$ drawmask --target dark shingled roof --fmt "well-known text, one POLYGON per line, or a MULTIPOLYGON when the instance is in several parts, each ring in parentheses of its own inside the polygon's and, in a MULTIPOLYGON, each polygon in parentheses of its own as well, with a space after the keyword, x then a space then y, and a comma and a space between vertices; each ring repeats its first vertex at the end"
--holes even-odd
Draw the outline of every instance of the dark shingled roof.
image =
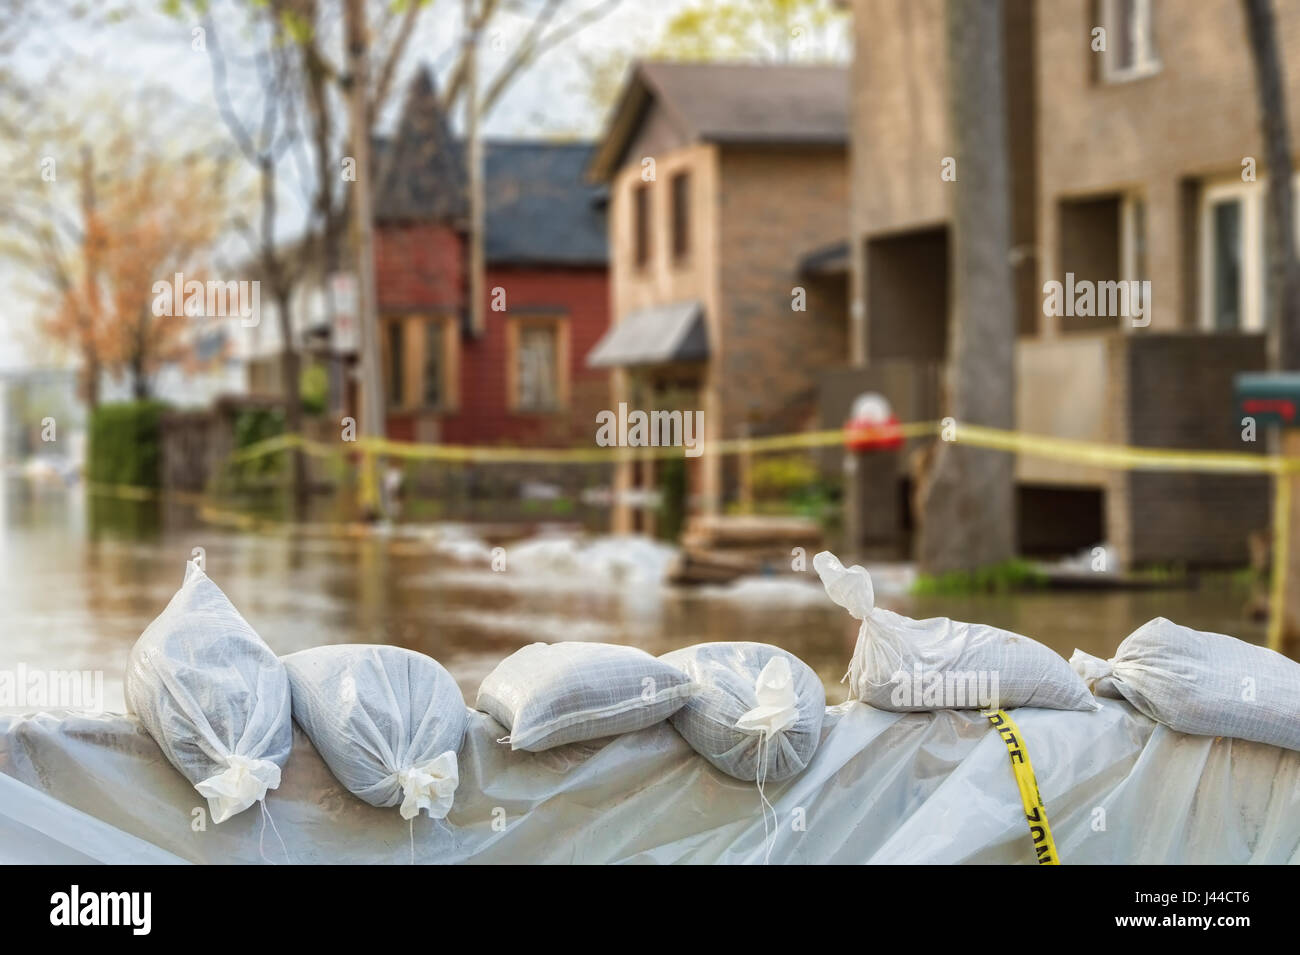
POLYGON ((411 83, 397 132, 383 151, 375 203, 376 221, 440 220, 462 224, 467 215, 465 162, 460 143, 454 137, 441 110, 431 72, 421 68, 411 83))
POLYGON ((584 181, 584 173, 594 148, 591 143, 489 142, 485 144, 486 239, 485 252, 488 261, 497 264, 551 263, 576 265, 605 264, 608 259, 602 189, 584 181))
POLYGON ((849 76, 844 66, 773 64, 671 62, 648 61, 636 64, 615 108, 589 171, 594 178, 607 179, 619 164, 651 101, 659 103, 681 135, 694 141, 755 144, 838 145, 848 143, 849 113, 849 76))
MULTIPOLYGON (((584 174, 594 148, 591 143, 555 143, 539 141, 489 141, 484 143, 485 211, 485 255, 490 264, 604 265, 608 259, 605 229, 605 187, 585 181, 584 174)), ((385 145, 375 205, 377 222, 441 221, 463 230, 468 222, 464 144, 455 138, 438 106, 432 75, 422 69, 412 82, 396 137, 385 145)))

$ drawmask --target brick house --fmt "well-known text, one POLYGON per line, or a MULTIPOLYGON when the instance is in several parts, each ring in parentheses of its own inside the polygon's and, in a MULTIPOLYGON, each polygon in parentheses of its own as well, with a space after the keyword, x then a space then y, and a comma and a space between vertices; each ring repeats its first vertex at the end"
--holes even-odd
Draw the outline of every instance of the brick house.
POLYGON ((562 446, 590 442, 596 411, 608 404, 608 374, 586 366, 586 354, 607 329, 609 293, 603 191, 583 179, 592 151, 591 144, 488 140, 484 145, 485 211, 484 330, 473 332, 468 319, 467 244, 468 208, 463 150, 438 107, 432 77, 422 70, 412 82, 395 137, 384 145, 376 201, 376 275, 389 436, 401 440, 442 443, 562 446))
MULTIPOLYGON (((819 372, 843 362, 847 346, 845 266, 825 251, 845 237, 848 71, 832 67, 644 62, 635 66, 618 100, 590 165, 591 178, 608 184, 613 325, 588 360, 592 367, 614 369, 612 402, 643 410, 702 410, 708 439, 800 430, 816 416, 819 372)), ((735 494, 735 462, 708 455, 689 461, 688 484, 694 510, 716 512, 735 494)), ((618 466, 616 488, 653 489, 659 465, 625 465, 618 466)), ((615 511, 616 530, 653 530, 654 515, 618 502, 615 511)))
MULTIPOLYGON (((1017 426, 1021 431, 1140 446, 1263 451, 1243 442, 1231 395, 1234 374, 1265 365, 1262 232, 1267 170, 1243 182, 1243 158, 1263 156, 1254 75, 1241 4, 1235 0, 1171 0, 1006 0, 1003 33, 1012 188, 1013 261, 1017 308, 1017 426), (1045 307, 1045 283, 1068 277, 1088 281, 1148 280, 1151 293, 1144 318, 1059 316, 1045 307), (1093 51, 1096 27, 1107 30, 1107 50, 1093 51)), ((857 55, 853 65, 850 260, 853 369, 836 375, 823 392, 823 421, 842 420, 854 393, 882 390, 905 421, 931 419, 938 410, 938 370, 946 357, 948 233, 952 184, 940 177, 941 161, 950 155, 943 0, 853 0, 857 55)), ((1016 461, 1021 549, 1027 552, 1066 550, 1108 540, 1124 563, 1242 564, 1247 558, 1248 533, 1268 526, 1267 482, 1253 477, 1108 471, 1021 457, 1016 461)), ((909 464, 907 452, 864 462, 857 533, 860 550, 907 553, 909 464)), ((1290 127, 1300 149, 1300 9, 1277 4, 1279 40, 1290 77, 1290 127)))

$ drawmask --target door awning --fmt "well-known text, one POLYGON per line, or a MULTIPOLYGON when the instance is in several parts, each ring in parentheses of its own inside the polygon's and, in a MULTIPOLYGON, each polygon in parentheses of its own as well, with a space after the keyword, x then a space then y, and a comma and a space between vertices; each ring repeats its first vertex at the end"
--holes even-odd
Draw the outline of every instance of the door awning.
POLYGON ((691 301, 668 305, 651 307, 631 312, 608 331, 588 355, 586 364, 593 368, 642 366, 678 362, 704 362, 709 356, 708 338, 702 303, 691 301))

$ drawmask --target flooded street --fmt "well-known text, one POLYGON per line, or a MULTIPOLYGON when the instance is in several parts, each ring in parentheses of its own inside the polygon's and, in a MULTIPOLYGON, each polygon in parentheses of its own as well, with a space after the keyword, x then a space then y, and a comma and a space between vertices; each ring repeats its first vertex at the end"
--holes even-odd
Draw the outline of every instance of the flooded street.
MULTIPOLYGON (((505 570, 492 570, 487 545, 471 537, 438 532, 359 538, 235 532, 199 522, 190 508, 155 503, 86 501, 80 488, 37 487, 9 480, 0 507, 0 605, 3 609, 0 669, 103 670, 106 709, 123 709, 122 676, 130 647, 179 586, 192 549, 203 547, 207 571, 272 648, 281 654, 330 643, 391 643, 427 653, 448 667, 471 703, 480 680, 500 659, 531 641, 581 640, 631 644, 656 654, 699 642, 748 639, 783 646, 810 664, 827 684, 830 703, 844 698, 838 682, 848 664, 857 627, 824 593, 810 567, 808 579, 752 578, 726 588, 672 589, 658 582, 670 549, 641 539, 602 539, 586 547, 564 539, 523 542, 505 547, 505 570)), ((895 567, 874 569, 879 604, 916 617, 940 615, 993 624, 1034 637, 1066 656, 1076 647, 1108 657, 1122 638, 1154 615, 1261 643, 1264 626, 1244 621, 1245 590, 1225 576, 1205 578, 1198 589, 1127 592, 1026 593, 1007 596, 915 597, 906 594, 909 571, 895 567)))

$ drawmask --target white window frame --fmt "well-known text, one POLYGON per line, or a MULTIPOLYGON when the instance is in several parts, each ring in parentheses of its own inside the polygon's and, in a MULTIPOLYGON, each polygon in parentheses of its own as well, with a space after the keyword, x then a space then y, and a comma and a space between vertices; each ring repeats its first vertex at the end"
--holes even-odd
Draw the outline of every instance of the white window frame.
POLYGON ((1162 65, 1154 47, 1152 23, 1153 14, 1152 7, 1154 0, 1134 0, 1131 34, 1133 38, 1134 62, 1128 66, 1120 66, 1117 61, 1118 51, 1111 41, 1115 38, 1115 26, 1119 18, 1119 0, 1101 0, 1102 26, 1107 30, 1107 46, 1102 61, 1102 76, 1107 83, 1122 83, 1146 77, 1159 72, 1162 65))
MULTIPOLYGON (((1137 245, 1137 224, 1136 205, 1145 205, 1145 195, 1138 192, 1122 194, 1120 201, 1120 279, 1124 281, 1139 282, 1150 279, 1148 274, 1141 274, 1139 267, 1137 245)), ((1130 332, 1135 329, 1131 317, 1126 317, 1121 324, 1123 329, 1130 332)), ((1150 317, 1150 302, 1144 302, 1144 307, 1148 321, 1150 317)), ((1144 218, 1144 232, 1149 221, 1149 213, 1144 218)), ((1149 244, 1147 270, 1149 271, 1149 244)))
MULTIPOLYGON (((1202 330, 1215 331, 1214 319, 1215 283, 1213 236, 1213 207, 1219 202, 1230 200, 1240 201, 1242 209, 1242 284, 1238 312, 1241 318, 1237 332, 1260 332, 1265 329, 1264 298, 1267 265, 1262 242, 1268 186, 1265 176, 1253 182, 1244 182, 1237 178, 1208 183, 1202 190, 1199 213, 1200 323, 1202 330)), ((1300 190, 1300 173, 1293 173, 1293 190, 1300 190)), ((1300 216, 1292 227, 1300 243, 1300 216)))

